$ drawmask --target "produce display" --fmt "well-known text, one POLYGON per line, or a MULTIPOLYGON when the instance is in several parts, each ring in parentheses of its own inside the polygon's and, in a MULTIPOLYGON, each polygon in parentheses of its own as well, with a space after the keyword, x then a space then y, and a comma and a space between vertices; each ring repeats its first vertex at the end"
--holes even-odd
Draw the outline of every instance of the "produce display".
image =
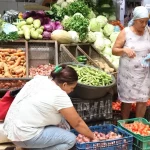
POLYGON ((18 33, 16 32, 12 32, 8 34, 4 33, 6 32, 1 32, 0 35, 0 41, 4 42, 18 40, 19 38, 18 33))
POLYGON ((136 121, 132 123, 127 124, 129 123, 124 124, 124 127, 136 134, 140 134, 142 136, 150 136, 150 129, 149 125, 147 125, 141 122, 136 121))
POLYGON ((78 81, 79 83, 91 86, 106 86, 110 85, 113 81, 112 76, 101 70, 91 67, 86 66, 82 66, 76 65, 77 66, 69 65, 70 66, 76 70, 78 75, 78 81))
POLYGON ((23 50, 19 49, 0 49, 0 77, 3 78, 7 77, 10 78, 15 78, 26 77, 26 59, 25 52, 23 50))
POLYGON ((0 83, 0 89, 4 89, 5 90, 9 89, 20 88, 24 86, 27 81, 25 80, 10 80, 12 81, 8 80, 1 80, 0 83))
POLYGON ((51 64, 47 65, 40 65, 37 67, 31 67, 29 70, 29 77, 34 77, 36 75, 40 75, 49 76, 51 72, 54 68, 55 66, 51 64))
POLYGON ((78 134, 77 138, 76 139, 78 143, 95 142, 106 140, 113 140, 117 139, 122 138, 122 135, 118 134, 114 132, 112 132, 112 131, 107 134, 106 134, 99 132, 95 131, 94 133, 93 131, 95 138, 95 139, 91 141, 90 140, 89 138, 84 136, 85 135, 78 134))
MULTIPOLYGON (((112 102, 112 109, 115 110, 120 111, 121 109, 121 102, 119 101, 115 102, 112 102)), ((136 103, 132 103, 131 111, 134 112, 135 112, 136 108, 136 103)), ((147 102, 147 106, 150 106, 150 98, 147 102)))
MULTIPOLYGON (((109 67, 109 65, 101 58, 94 58, 96 59, 92 59, 97 66, 100 66, 98 67, 108 73, 113 73, 115 71, 114 68, 109 67)), ((88 62, 87 64, 92 65, 90 64, 94 65, 92 63, 88 62)))

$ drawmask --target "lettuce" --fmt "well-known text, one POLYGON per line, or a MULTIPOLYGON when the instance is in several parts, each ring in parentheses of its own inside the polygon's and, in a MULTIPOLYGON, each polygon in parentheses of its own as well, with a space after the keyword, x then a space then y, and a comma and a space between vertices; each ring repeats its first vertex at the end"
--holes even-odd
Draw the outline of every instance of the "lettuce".
POLYGON ((103 31, 106 37, 107 36, 108 37, 109 36, 113 33, 114 29, 114 26, 108 23, 105 25, 105 26, 103 31))
POLYGON ((106 25, 108 21, 106 17, 101 15, 100 14, 97 18, 97 22, 99 23, 101 28, 102 28, 106 25))
POLYGON ((94 41, 94 46, 99 52, 100 54, 102 52, 105 46, 105 43, 103 38, 97 38, 95 42, 94 41))
POLYGON ((94 31, 100 31, 101 26, 100 25, 100 24, 97 20, 97 18, 92 18, 90 21, 89 28, 90 26, 90 31, 96 32, 94 31))

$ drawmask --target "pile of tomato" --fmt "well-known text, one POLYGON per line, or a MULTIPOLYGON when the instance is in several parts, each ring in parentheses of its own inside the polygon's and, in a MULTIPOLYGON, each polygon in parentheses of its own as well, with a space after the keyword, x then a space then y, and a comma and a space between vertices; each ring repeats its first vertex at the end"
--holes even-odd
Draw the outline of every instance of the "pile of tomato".
POLYGON ((135 121, 134 123, 126 124, 124 124, 124 127, 136 134, 139 134, 143 136, 150 136, 150 129, 149 125, 146 125, 141 122, 139 122, 135 121))
MULTIPOLYGON (((119 101, 115 101, 117 102, 112 102, 112 109, 118 111, 122 110, 121 109, 121 102, 119 101)), ((136 103, 133 103, 131 109, 132 112, 135 112, 136 107, 136 103)), ((147 106, 150 106, 150 98, 147 102, 147 106)))

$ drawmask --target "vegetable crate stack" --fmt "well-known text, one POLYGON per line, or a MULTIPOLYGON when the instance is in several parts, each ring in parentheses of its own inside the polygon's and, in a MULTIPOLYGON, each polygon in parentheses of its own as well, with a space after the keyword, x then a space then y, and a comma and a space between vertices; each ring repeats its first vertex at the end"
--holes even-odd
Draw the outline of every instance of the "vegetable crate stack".
POLYGON ((105 124, 107 125, 95 126, 91 126, 90 128, 94 133, 97 138, 97 140, 91 141, 86 137, 85 137, 74 130, 71 131, 77 136, 77 138, 76 149, 79 150, 132 150, 133 140, 133 136, 120 128, 110 124, 109 125, 105 124))
POLYGON ((1 91, 5 91, 9 89, 22 87, 25 83, 36 75, 44 75, 49 76, 49 75, 52 69, 53 71, 54 66, 58 64, 58 46, 57 41, 49 41, 41 40, 43 41, 33 40, 27 41, 23 40, 19 40, 17 41, 0 43, 0 87, 1 91))
MULTIPOLYGON (((113 116, 113 124, 117 125, 117 121, 120 120, 121 120, 122 116, 121 118, 121 102, 119 101, 114 101, 116 102, 112 102, 113 116)), ((147 102, 147 106, 146 111, 144 118, 148 120, 149 122, 150 120, 150 98, 147 102)), ((132 103, 132 106, 130 112, 130 117, 128 118, 135 118, 135 115, 136 103, 132 103)))
POLYGON ((106 122, 111 123, 112 115, 111 102, 112 104, 112 96, 111 94, 107 94, 107 95, 101 98, 91 100, 76 98, 71 98, 72 101, 74 106, 81 117, 86 123, 90 124, 92 123, 93 125, 95 121, 95 124, 102 124, 106 122))
POLYGON ((61 44, 60 46, 59 59, 59 63, 70 62, 78 62, 84 64, 91 65, 101 69, 108 73, 110 73, 114 75, 117 74, 117 70, 112 63, 109 62, 107 58, 103 55, 97 52, 97 51, 91 44, 87 43, 79 43, 77 44, 61 44))
POLYGON ((58 63, 58 46, 57 41, 47 41, 45 40, 41 41, 34 40, 30 40, 28 43, 29 61, 29 77, 33 77, 38 74, 39 75, 44 75, 49 76, 51 71, 54 69, 55 65, 59 64, 58 63))
POLYGON ((149 150, 150 148, 150 124, 146 119, 142 118, 131 118, 133 119, 119 120, 118 122, 118 126, 132 135, 133 135, 133 150, 149 150))
POLYGON ((21 87, 25 84, 27 80, 26 80, 28 72, 28 56, 26 52, 26 48, 27 42, 23 40, 18 41, 4 43, 0 43, 0 77, 1 79, 0 83, 0 87, 1 91, 4 90, 4 91, 9 89, 12 88, 16 88, 21 87))
POLYGON ((86 122, 90 122, 99 120, 112 119, 112 105, 111 107, 112 99, 112 94, 109 93, 110 89, 114 86, 115 82, 115 77, 97 68, 90 66, 81 64, 73 63, 65 63, 72 67, 77 71, 78 75, 78 83, 76 87, 73 92, 68 95, 71 97, 71 98, 74 105, 78 112, 81 116, 86 122))

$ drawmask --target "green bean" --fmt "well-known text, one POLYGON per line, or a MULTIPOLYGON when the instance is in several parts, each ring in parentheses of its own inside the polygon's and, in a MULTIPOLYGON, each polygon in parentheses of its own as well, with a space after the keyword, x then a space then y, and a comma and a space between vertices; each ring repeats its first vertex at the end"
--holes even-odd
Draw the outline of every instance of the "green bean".
POLYGON ((79 78, 78 82, 84 84, 92 86, 103 86, 110 85, 112 83, 112 79, 111 75, 110 75, 103 71, 99 70, 96 68, 94 68, 86 66, 77 66, 79 65, 74 66, 70 65, 72 67, 77 71, 78 77, 79 78))

